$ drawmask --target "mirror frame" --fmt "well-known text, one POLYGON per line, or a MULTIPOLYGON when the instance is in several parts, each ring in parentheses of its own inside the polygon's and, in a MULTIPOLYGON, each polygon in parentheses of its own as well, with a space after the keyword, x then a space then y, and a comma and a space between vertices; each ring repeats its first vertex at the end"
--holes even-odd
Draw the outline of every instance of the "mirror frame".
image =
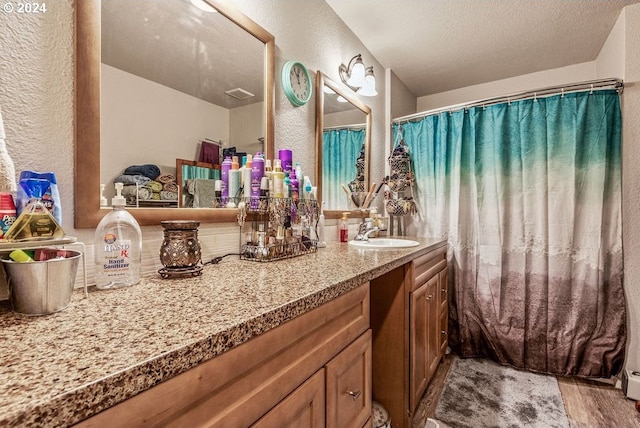
MULTIPOLYGON (((79 229, 95 227, 106 213, 105 209, 100 207, 100 67, 101 59, 101 0, 84 0, 75 2, 75 46, 74 159, 74 228, 79 229)), ((264 149, 266 158, 272 158, 274 154, 275 68, 275 39, 272 35, 225 0, 205 0, 222 14, 265 44, 265 142, 264 149)), ((196 220, 204 223, 233 222, 237 220, 237 209, 217 208, 128 208, 129 212, 135 217, 140 225, 158 225, 165 220, 196 220)))
MULTIPOLYGON (((327 86, 340 95, 366 115, 365 159, 365 188, 369 189, 370 183, 371 131, 371 108, 365 104, 359 99, 348 89, 336 83, 323 73, 319 71, 316 74, 316 131, 316 167, 315 172, 317 184, 317 197, 318 203, 322 204, 322 165, 323 157, 322 155, 324 115, 324 92, 323 87, 327 86)), ((324 210, 325 217, 329 219, 339 219, 345 210, 324 210)), ((351 217, 363 217, 367 215, 361 210, 349 210, 352 214, 351 217)))

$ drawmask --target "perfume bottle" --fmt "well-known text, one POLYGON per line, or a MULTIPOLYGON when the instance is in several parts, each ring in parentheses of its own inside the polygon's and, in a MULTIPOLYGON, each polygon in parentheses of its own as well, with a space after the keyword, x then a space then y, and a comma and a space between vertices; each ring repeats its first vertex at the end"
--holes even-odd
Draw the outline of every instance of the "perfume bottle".
POLYGON ((8 241, 43 240, 44 239, 59 239, 65 236, 64 231, 51 213, 47 208, 42 201, 43 196, 49 188, 50 184, 48 180, 33 178, 20 180, 20 184, 30 199, 27 205, 6 233, 4 238, 8 241))

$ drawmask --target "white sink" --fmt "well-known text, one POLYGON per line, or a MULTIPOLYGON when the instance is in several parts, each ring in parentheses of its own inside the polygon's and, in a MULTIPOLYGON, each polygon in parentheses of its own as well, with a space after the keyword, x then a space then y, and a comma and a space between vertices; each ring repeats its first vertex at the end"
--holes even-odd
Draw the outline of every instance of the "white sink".
POLYGON ((366 241, 360 241, 352 240, 348 242, 350 246, 351 245, 359 248, 372 249, 389 249, 402 248, 413 247, 421 244, 416 241, 412 240, 395 238, 373 238, 366 241))

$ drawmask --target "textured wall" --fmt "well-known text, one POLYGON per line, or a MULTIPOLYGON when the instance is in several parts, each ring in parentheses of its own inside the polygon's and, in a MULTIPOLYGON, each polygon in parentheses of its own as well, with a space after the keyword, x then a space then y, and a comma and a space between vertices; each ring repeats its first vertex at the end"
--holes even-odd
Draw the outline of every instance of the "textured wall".
POLYGON ((629 322, 628 327, 629 335, 626 366, 634 370, 640 370, 640 215, 640 175, 637 170, 640 163, 640 123, 638 119, 640 115, 640 52, 638 48, 640 44, 640 4, 625 8, 625 26, 625 87, 623 97, 623 204, 623 235, 625 278, 625 285, 629 322))
MULTIPOLYGON (((362 53, 364 64, 373 66, 376 74, 378 97, 361 97, 362 101, 371 107, 373 120, 372 141, 373 147, 384 147, 384 69, 324 1, 274 0, 235 0, 234 5, 276 37, 276 131, 275 140, 276 148, 290 148, 294 150, 295 160, 300 160, 304 173, 310 175, 315 184, 313 152, 315 137, 315 96, 304 107, 294 107, 284 96, 279 76, 283 64, 289 60, 298 60, 304 63, 310 71, 314 80, 316 71, 321 71, 335 81, 340 82, 338 68, 341 63, 347 63, 355 54, 362 53)), ((383 175, 385 159, 383 155, 373 150, 372 167, 372 175, 374 179, 383 175)))
POLYGON ((489 97, 498 96, 552 86, 596 79, 596 64, 594 60, 590 62, 582 63, 505 79, 471 86, 422 97, 418 98, 417 105, 419 111, 424 111, 482 99, 489 97))
POLYGON ((2 109, 7 137, 7 148, 14 161, 17 171, 28 169, 43 171, 54 171, 58 180, 63 209, 64 229, 72 229, 73 183, 73 11, 71 0, 58 0, 46 3, 47 11, 43 14, 24 14, 0 12, 0 105, 2 109))

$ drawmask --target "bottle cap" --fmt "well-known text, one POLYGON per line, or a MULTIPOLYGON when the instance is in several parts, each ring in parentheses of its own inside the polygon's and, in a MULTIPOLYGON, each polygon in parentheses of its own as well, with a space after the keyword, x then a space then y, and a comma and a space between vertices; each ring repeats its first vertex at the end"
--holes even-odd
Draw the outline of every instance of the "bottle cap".
POLYGON ((3 192, 1 193, 0 194, 0 210, 5 211, 15 211, 16 209, 15 202, 11 193, 7 192, 3 192))
POLYGON ((112 206, 124 206, 126 205, 126 201, 125 197, 122 196, 121 192, 123 188, 123 183, 117 182, 114 185, 116 191, 116 195, 112 198, 112 206))
POLYGON ((100 206, 106 206, 108 205, 107 198, 104 196, 105 184, 100 184, 100 206))

